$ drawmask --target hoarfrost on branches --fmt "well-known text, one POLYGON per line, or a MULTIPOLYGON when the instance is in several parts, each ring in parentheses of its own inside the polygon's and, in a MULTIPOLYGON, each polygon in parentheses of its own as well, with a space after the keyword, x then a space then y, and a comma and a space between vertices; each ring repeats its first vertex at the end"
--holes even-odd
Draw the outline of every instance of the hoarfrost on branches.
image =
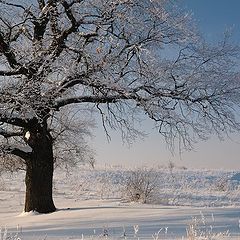
MULTIPOLYGON (((29 167, 34 161, 34 156, 47 160, 42 166, 53 161, 53 144, 69 138, 71 130, 66 122, 70 118, 64 116, 73 110, 78 112, 78 108, 83 109, 74 119, 86 130, 90 119, 88 113, 97 110, 102 120, 102 125, 109 138, 109 128, 120 131, 124 139, 131 141, 141 134, 134 126, 144 115, 153 120, 159 132, 164 136, 167 143, 172 147, 177 139, 182 147, 190 148, 197 138, 206 139, 210 133, 216 133, 221 137, 230 132, 239 130, 239 124, 236 117, 239 107, 239 48, 229 43, 229 37, 227 33, 222 41, 212 46, 206 43, 197 32, 189 15, 181 11, 179 7, 170 1, 104 0, 77 1, 73 0, 52 1, 39 0, 30 2, 26 0, 18 1, 0 1, 0 117, 2 142, 1 155, 9 154, 19 157, 29 167), (34 150, 30 153, 15 147, 16 143, 23 146, 29 146, 34 150), (39 146, 47 150, 43 154, 39 146)), ((69 149, 70 141, 76 147, 76 141, 72 139, 65 145, 69 149)), ((89 131, 82 131, 82 136, 88 135, 89 131)), ((87 149, 84 139, 82 151, 87 149)), ((55 147, 56 154, 59 148, 55 147)), ((68 159, 72 158, 67 153, 68 159)))

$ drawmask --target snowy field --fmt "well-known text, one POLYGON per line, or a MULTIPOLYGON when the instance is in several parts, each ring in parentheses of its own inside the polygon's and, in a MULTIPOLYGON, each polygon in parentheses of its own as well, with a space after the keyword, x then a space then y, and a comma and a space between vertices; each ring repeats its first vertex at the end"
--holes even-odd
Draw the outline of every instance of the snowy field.
POLYGON ((131 202, 129 192, 129 181, 133 175, 133 171, 117 167, 107 167, 95 170, 85 167, 77 169, 72 173, 67 173, 59 170, 55 171, 54 184, 54 196, 57 212, 50 214, 22 213, 24 202, 24 173, 2 174, 0 178, 0 225, 1 229, 0 240, 10 239, 15 240, 35 239, 40 240, 56 239, 60 240, 67 239, 171 239, 199 240, 206 239, 240 239, 240 174, 233 171, 217 171, 159 168, 149 171, 143 170, 145 180, 152 189, 146 200, 147 204, 143 204, 141 199, 137 202, 131 202))

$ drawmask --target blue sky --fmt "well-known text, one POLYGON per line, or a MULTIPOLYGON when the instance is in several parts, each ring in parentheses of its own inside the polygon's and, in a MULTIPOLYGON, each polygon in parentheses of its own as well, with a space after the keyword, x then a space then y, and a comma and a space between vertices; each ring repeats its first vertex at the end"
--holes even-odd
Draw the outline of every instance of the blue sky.
MULTIPOLYGON (((157 165, 168 164, 169 161, 173 161, 177 166, 185 166, 195 168, 240 169, 240 133, 231 136, 231 138, 221 142, 214 136, 205 142, 200 142, 196 144, 194 150, 190 152, 185 152, 179 155, 177 151, 174 155, 168 150, 164 141, 161 136, 152 130, 149 121, 144 124, 145 130, 149 132, 149 136, 142 141, 140 140, 133 144, 131 148, 122 145, 120 135, 113 134, 111 143, 108 143, 104 135, 103 130, 99 128, 96 133, 96 138, 94 141, 94 148, 96 148, 97 154, 96 158, 97 162, 102 164, 127 165, 133 166, 150 165, 155 166, 157 165)), ((193 17, 200 30, 208 41, 216 41, 220 39, 226 29, 232 28, 233 35, 233 39, 236 43, 240 43, 240 15, 239 11, 240 7, 240 0, 180 0, 180 5, 188 11, 192 12, 193 17)))
POLYGON ((233 37, 236 41, 240 42, 240 16, 239 12, 240 6, 240 0, 181 0, 181 5, 192 13, 197 25, 198 25, 200 30, 208 40, 216 40, 221 36, 225 29, 233 28, 233 37))

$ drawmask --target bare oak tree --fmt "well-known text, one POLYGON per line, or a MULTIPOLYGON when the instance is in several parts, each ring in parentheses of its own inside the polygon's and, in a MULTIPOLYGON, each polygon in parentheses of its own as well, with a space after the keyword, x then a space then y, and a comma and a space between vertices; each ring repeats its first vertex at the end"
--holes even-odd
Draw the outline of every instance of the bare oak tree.
POLYGON ((160 133, 164 135, 167 142, 171 145, 177 138, 186 148, 198 137, 203 138, 214 132, 221 136, 225 133, 240 129, 235 115, 240 102, 239 87, 239 76, 236 57, 238 57, 239 49, 229 44, 226 37, 214 47, 207 44, 196 33, 189 17, 170 1, 164 0, 40 0, 33 1, 23 0, 0 0, 0 118, 1 152, 2 156, 17 156, 26 167, 26 190, 25 211, 33 210, 43 213, 55 211, 52 195, 52 182, 54 166, 53 137, 55 129, 51 123, 62 111, 73 105, 96 109, 102 118, 103 126, 107 132, 108 127, 121 130, 123 137, 135 137, 136 132, 132 125, 138 114, 144 114, 154 121, 160 133))

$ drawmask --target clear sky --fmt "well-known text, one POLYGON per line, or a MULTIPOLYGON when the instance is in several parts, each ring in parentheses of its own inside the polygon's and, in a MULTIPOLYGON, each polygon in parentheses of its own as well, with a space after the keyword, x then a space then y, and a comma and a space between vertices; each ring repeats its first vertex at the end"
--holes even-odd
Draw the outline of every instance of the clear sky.
MULTIPOLYGON (((97 129, 95 134, 96 136, 93 145, 97 152, 96 159, 98 163, 102 164, 127 165, 133 166, 150 165, 155 166, 157 165, 168 164, 169 161, 173 161, 176 165, 197 168, 237 169, 240 169, 240 133, 237 134, 226 140, 221 142, 214 136, 209 140, 205 142, 200 142, 195 145, 194 151, 181 153, 181 157, 177 152, 173 155, 167 148, 161 136, 152 130, 151 124, 147 121, 143 129, 149 132, 149 136, 143 140, 139 140, 136 142, 129 148, 123 145, 121 141, 120 135, 112 134, 112 141, 108 143, 102 129, 97 129)), ((232 28, 233 36, 234 41, 240 43, 240 15, 239 11, 240 7, 240 0, 180 0, 180 4, 187 10, 192 12, 194 18, 200 30, 209 41, 215 41, 220 38, 226 29, 232 28)))

